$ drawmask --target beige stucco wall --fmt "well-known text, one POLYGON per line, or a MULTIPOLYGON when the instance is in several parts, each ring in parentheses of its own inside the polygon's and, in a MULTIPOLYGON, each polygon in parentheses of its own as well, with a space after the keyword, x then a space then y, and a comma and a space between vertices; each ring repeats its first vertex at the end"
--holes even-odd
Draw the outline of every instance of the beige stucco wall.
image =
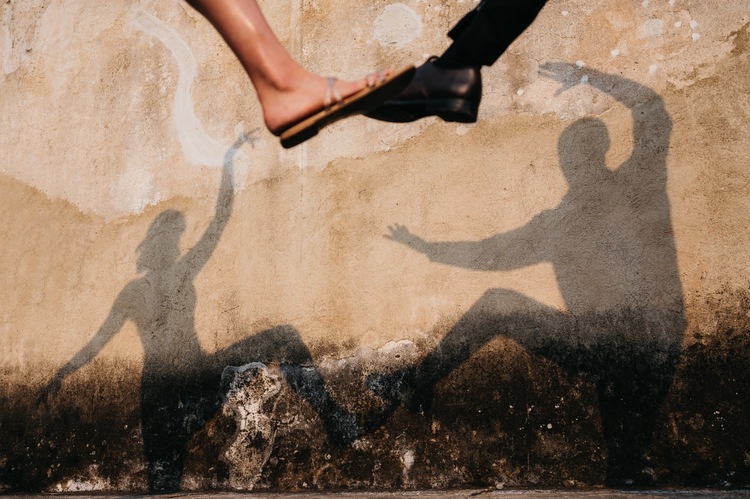
MULTIPOLYGON (((42 384, 96 335, 127 286, 144 275, 138 271, 139 248, 157 215, 169 209, 184 213, 186 229, 179 242, 183 254, 195 246, 213 219, 227 157, 233 169, 233 205, 221 212, 227 228, 212 235, 215 249, 195 278, 195 310, 183 310, 184 328, 194 328, 202 350, 208 355, 274 324, 293 324, 317 359, 343 357, 401 340, 430 345, 490 289, 508 289, 560 312, 579 312, 662 306, 668 310, 684 299, 689 345, 695 331, 714 333, 718 308, 737 310, 741 302, 721 302, 719 293, 748 287, 750 178, 748 169, 750 120, 750 8, 745 0, 550 0, 537 21, 484 76, 484 97, 477 125, 458 125, 430 119, 399 126, 358 117, 336 124, 302 146, 285 151, 263 127, 259 105, 243 71, 211 26, 181 1, 7 0, 2 6, 0 97, 0 216, 3 238, 0 254, 0 367, 42 384), (545 259, 503 270, 483 271, 433 261, 386 236, 397 223, 428 241, 478 241, 525 226, 541 213, 559 207, 569 190, 560 159, 585 161, 591 148, 559 150, 559 139, 568 126, 587 116, 605 122, 611 141, 605 164, 614 173, 634 152, 632 110, 588 83, 601 74, 628 79, 660 95, 672 125, 666 160, 667 232, 619 233, 629 223, 613 221, 611 244, 590 255, 590 262, 666 244, 676 247, 677 278, 665 292, 654 281, 644 287, 610 279, 590 279, 588 289, 561 291, 559 271, 545 259), (554 60, 570 63, 580 84, 558 95, 560 84, 539 74, 541 65, 554 60), (251 138, 235 152, 233 144, 242 132, 251 138), (626 297, 621 304, 607 301, 611 296, 626 297)), ((418 62, 446 47, 445 32, 474 1, 347 2, 294 0, 261 3, 270 21, 293 55, 316 73, 353 77, 377 68, 418 62)), ((144 354, 136 325, 128 321, 97 356, 141 362, 144 354)), ((575 253, 577 236, 553 231, 571 226, 562 218, 547 228, 575 253)), ((656 256, 642 271, 657 280, 666 262, 656 256)), ((521 244, 508 249, 517 261, 534 249, 521 244)))
MULTIPOLYGON (((606 122, 614 139, 606 161, 614 170, 632 151, 630 115, 625 108, 588 86, 555 95, 558 84, 538 76, 539 63, 560 59, 628 77, 662 94, 674 124, 668 164, 668 184, 681 276, 687 295, 710 293, 723 285, 742 286, 749 248, 745 243, 747 82, 742 76, 748 11, 744 2, 575 2, 550 2, 535 24, 485 76, 485 95, 478 126, 466 126, 427 120, 408 125, 384 124, 357 118, 335 125, 305 145, 285 152, 265 130, 253 131, 254 144, 244 146, 235 161, 236 206, 216 252, 198 278, 197 331, 207 351, 240 337, 256 322, 291 322, 307 336, 367 347, 422 334, 443 317, 465 310, 488 287, 508 287, 559 309, 564 306, 550 265, 541 264, 514 271, 479 273, 435 265, 384 238, 390 224, 402 223, 429 240, 480 239, 522 225, 541 210, 554 207, 566 192, 557 151, 557 136, 570 121, 594 113, 606 122)), ((38 359, 62 363, 99 327, 119 290, 136 277, 136 249, 155 215, 168 207, 184 210, 188 221, 181 247, 190 249, 212 216, 223 158, 238 133, 263 127, 253 91, 240 67, 208 24, 181 2, 36 2, 4 3, 2 100, 3 204, 6 242, 3 246, 3 364, 25 365, 38 359)), ((292 2, 263 6, 280 36, 298 58, 314 71, 348 76, 415 61, 444 47, 446 28, 471 4, 416 1, 408 6, 422 22, 421 35, 398 49, 375 37, 374 27, 389 3, 372 3, 364 7, 292 2)), ((125 331, 103 355, 138 355, 138 341, 125 331)))

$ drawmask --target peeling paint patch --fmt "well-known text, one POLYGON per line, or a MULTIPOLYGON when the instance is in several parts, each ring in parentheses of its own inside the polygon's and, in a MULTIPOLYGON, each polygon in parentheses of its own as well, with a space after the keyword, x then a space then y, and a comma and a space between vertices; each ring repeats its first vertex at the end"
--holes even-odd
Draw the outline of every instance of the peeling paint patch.
POLYGON ((251 363, 240 367, 226 367, 222 375, 223 396, 225 401, 225 407, 236 415, 238 426, 234 440, 225 453, 225 459, 232 464, 229 479, 230 487, 252 490, 260 478, 261 473, 272 452, 276 433, 275 429, 273 403, 269 409, 267 402, 277 396, 281 390, 281 374, 273 373, 262 363, 251 363))
POLYGON ((422 31, 422 23, 418 14, 410 7, 402 3, 394 3, 386 7, 376 20, 374 26, 374 38, 383 46, 393 48, 398 48, 406 45, 419 37, 422 31))
POLYGON ((125 171, 119 178, 111 198, 113 204, 120 210, 131 213, 141 213, 147 206, 156 204, 162 200, 162 196, 154 189, 154 178, 153 174, 150 170, 131 168, 125 171))
POLYGON ((415 454, 413 450, 409 449, 404 452, 401 457, 401 461, 403 465, 403 471, 404 481, 408 480, 409 473, 413 466, 415 461, 415 454))
POLYGON ((692 35, 691 33, 691 38, 693 42, 697 42, 700 38, 701 36, 698 32, 694 31, 696 30, 698 26, 698 22, 694 19, 690 21, 690 27, 693 31, 692 35))
POLYGON ((648 37, 654 37, 662 35, 663 23, 660 19, 651 19, 642 24, 640 30, 643 36, 648 37))
MULTIPOLYGON (((464 136, 468 132, 470 128, 463 125, 460 125, 456 127, 456 134, 460 136, 464 136)), ((519 95, 523 95, 523 91, 521 90, 519 95)))
POLYGON ((92 492, 96 491, 100 492, 112 489, 106 482, 100 479, 96 479, 88 481, 80 480, 68 480, 63 484, 59 484, 54 488, 55 492, 62 492, 66 493, 77 492, 92 492))

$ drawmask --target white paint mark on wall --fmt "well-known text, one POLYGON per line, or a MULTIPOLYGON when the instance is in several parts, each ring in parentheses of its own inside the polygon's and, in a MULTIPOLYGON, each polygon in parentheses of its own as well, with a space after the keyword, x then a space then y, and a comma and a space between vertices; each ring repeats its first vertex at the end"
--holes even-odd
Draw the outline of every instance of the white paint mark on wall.
MULTIPOLYGON (((699 24, 698 23, 695 19, 692 19, 689 24, 691 29, 695 31, 699 24)), ((699 40, 701 36, 698 32, 693 32, 691 36, 693 42, 695 42, 699 40)))
POLYGON ((669 4, 670 6, 674 6, 676 2, 676 0, 669 0, 669 4))
POLYGON ((579 69, 585 67, 585 62, 582 60, 577 60, 575 64, 579 69))
POLYGON ((658 67, 657 64, 651 64, 649 67, 649 74, 655 74, 657 70, 658 67))
POLYGON ((414 451, 409 449, 401 456, 401 460, 403 464, 404 468, 404 476, 407 477, 410 470, 413 465, 415 460, 414 451))
POLYGON ((111 484, 100 478, 89 478, 84 481, 83 480, 71 479, 57 484, 54 489, 57 492, 81 492, 104 491, 111 488, 111 484))
POLYGON ((174 103, 174 116, 178 137, 184 153, 190 163, 197 166, 221 166, 228 146, 210 137, 203 128, 202 124, 195 114, 191 91, 192 82, 197 75, 197 67, 192 53, 186 44, 174 30, 152 15, 144 11, 139 11, 134 16, 133 23, 137 29, 153 36, 165 45, 176 59, 179 70, 178 82, 174 103))
POLYGON ((621 52, 617 49, 613 49, 610 53, 611 57, 613 58, 617 57, 620 53, 621 52))
POLYGON ((680 28, 682 25, 682 21, 676 21, 674 25, 676 28, 680 28))
POLYGON ((386 7, 374 22, 374 38, 383 46, 394 48, 402 47, 419 37, 422 31, 422 23, 418 14, 410 7, 402 3, 394 3, 386 7))
POLYGON ((569 11, 565 10, 564 9, 561 13, 562 16, 567 17, 569 15, 569 11))
POLYGON ((581 83, 587 83, 589 80, 589 76, 587 75, 583 75, 580 80, 581 83))
POLYGON ((649 4, 649 0, 643 0, 642 5, 644 8, 648 8, 649 4))
POLYGON ((651 37, 657 36, 661 35, 663 26, 663 22, 659 19, 652 19, 645 22, 641 27, 641 31, 644 36, 651 37))

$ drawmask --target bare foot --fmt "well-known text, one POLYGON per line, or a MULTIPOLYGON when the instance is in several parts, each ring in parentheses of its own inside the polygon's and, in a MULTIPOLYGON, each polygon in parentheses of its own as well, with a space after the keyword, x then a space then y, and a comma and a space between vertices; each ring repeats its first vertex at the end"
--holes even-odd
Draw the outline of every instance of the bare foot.
MULTIPOLYGON (((304 71, 295 78, 284 88, 269 89, 259 95, 267 128, 275 135, 280 135, 286 128, 311 114, 324 108, 327 103, 324 102, 328 91, 328 80, 309 72, 304 71)), ((335 89, 342 99, 361 91, 368 86, 367 77, 357 81, 336 80, 335 89)))

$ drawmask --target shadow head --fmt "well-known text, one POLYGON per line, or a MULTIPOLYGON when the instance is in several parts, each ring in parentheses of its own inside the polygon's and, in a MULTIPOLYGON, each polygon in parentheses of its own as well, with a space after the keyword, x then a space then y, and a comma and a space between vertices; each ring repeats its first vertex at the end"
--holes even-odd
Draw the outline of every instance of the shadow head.
POLYGON ((562 133, 558 141, 558 150, 560 158, 560 164, 568 184, 572 187, 589 184, 592 178, 598 178, 609 173, 607 169, 605 157, 611 145, 609 133, 606 124, 599 118, 583 118, 568 126, 562 133))
POLYGON ((151 224, 146 236, 137 248, 139 254, 137 262, 137 271, 142 272, 150 270, 158 270, 168 268, 176 263, 180 255, 179 241, 186 227, 185 217, 182 212, 175 210, 166 210, 158 215, 151 224))

